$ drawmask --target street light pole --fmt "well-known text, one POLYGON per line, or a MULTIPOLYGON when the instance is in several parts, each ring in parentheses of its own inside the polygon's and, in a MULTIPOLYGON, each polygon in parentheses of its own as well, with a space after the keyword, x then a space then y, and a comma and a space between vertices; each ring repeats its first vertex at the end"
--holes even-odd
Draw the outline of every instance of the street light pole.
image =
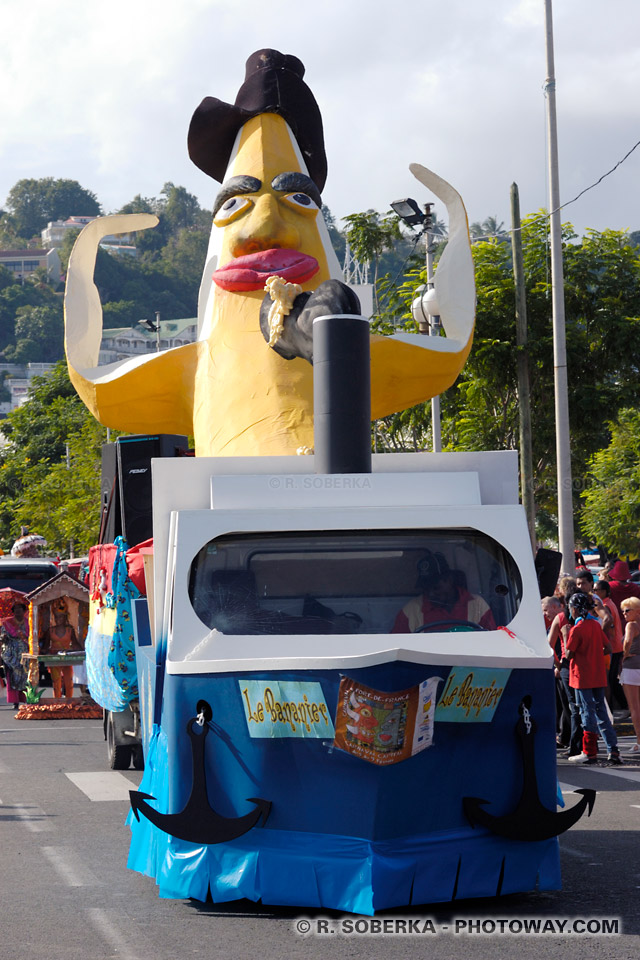
MULTIPOLYGON (((412 316, 418 324, 419 334, 439 336, 441 327, 438 309, 435 299, 435 289, 433 269, 433 239, 435 234, 430 229, 436 221, 433 212, 433 203, 427 203, 423 212, 413 198, 406 198, 391 203, 391 207, 403 222, 412 228, 422 224, 426 243, 426 267, 427 277, 426 292, 424 286, 419 287, 411 306, 412 316)), ((432 429, 432 444, 433 452, 442 452, 441 433, 440 399, 437 395, 431 399, 432 429)))
MULTIPOLYGON (((432 449, 434 453, 442 452, 440 396, 438 395, 431 399, 432 431, 432 449)), ((427 287, 429 291, 434 289, 433 270, 433 234, 428 228, 425 234, 426 242, 427 287)), ((431 336, 439 336, 440 330, 440 316, 429 314, 429 332, 431 336)), ((428 218, 433 216, 430 204, 428 218)))
POLYGON ((547 106, 548 156, 550 188, 550 230, 555 397, 558 513, 558 533, 559 547, 563 560, 563 570, 572 574, 575 567, 572 485, 566 351, 566 337, 561 224, 558 155, 556 103, 555 95, 556 89, 554 60, 552 6, 551 0, 545 0, 546 54, 547 75, 545 85, 547 106))

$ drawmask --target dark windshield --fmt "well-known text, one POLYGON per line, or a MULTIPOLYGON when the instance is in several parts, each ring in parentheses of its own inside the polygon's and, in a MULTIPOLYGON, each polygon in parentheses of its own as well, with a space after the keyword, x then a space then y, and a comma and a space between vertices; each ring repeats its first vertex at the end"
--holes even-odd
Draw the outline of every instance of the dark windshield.
POLYGON ((5 564, 0 559, 0 588, 11 588, 25 593, 29 593, 58 574, 58 570, 55 564, 45 562, 41 564, 22 564, 9 561, 5 564))
POLYGON ((489 630, 512 621, 521 599, 522 581, 514 559, 492 538, 476 530, 400 531, 377 530, 246 534, 226 535, 208 542, 194 559, 190 572, 189 595, 197 616, 210 628, 226 634, 301 634, 413 632, 421 627, 447 630, 480 628, 489 630))

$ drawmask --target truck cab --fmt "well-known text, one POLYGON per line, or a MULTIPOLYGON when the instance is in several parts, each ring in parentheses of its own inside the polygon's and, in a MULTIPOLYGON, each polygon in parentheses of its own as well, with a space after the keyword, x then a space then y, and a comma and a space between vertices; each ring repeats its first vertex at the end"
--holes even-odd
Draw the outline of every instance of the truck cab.
POLYGON ((134 808, 130 865, 149 873, 141 861, 163 863, 156 882, 182 896, 209 894, 216 900, 240 898, 369 912, 382 907, 558 886, 558 840, 505 839, 470 822, 465 798, 479 799, 498 819, 517 805, 523 789, 523 754, 515 731, 524 714, 536 730, 534 773, 540 803, 553 811, 556 801, 553 673, 527 525, 518 497, 516 453, 374 455, 372 474, 313 474, 313 457, 153 460, 154 534, 153 642, 137 649, 141 715, 148 766, 141 788, 161 817, 194 810, 195 782, 204 776, 203 824, 211 809, 228 823, 246 819, 254 801, 269 804, 269 818, 239 837, 196 846, 202 867, 197 880, 183 865, 194 844, 151 823, 134 808), (446 574, 448 601, 424 588, 433 559, 446 574), (198 723, 211 732, 194 753, 198 723), (453 589, 464 613, 456 613, 453 589))

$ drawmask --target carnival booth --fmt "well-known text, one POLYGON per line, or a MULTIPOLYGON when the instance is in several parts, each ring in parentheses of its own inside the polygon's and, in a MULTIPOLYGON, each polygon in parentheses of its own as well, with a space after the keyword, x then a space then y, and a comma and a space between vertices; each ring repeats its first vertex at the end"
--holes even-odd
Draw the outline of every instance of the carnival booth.
POLYGON ((96 710, 86 703, 88 696, 86 684, 85 657, 84 645, 87 631, 89 610, 89 591, 86 586, 63 571, 28 594, 30 606, 30 629, 29 652, 24 658, 29 664, 30 677, 33 687, 37 685, 40 666, 45 666, 51 676, 53 688, 53 698, 41 699, 35 712, 39 714, 48 712, 56 716, 87 715, 87 705, 95 715, 96 710), (79 697, 74 697, 74 684, 80 686, 79 697))

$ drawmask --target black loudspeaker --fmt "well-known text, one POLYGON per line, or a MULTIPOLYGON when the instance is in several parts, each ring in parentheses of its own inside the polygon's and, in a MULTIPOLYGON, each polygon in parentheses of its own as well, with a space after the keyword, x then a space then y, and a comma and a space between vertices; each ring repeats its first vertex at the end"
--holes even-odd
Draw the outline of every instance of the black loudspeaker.
POLYGON ((113 543, 116 537, 122 534, 122 527, 119 483, 118 481, 116 443, 105 443, 102 447, 101 498, 101 510, 100 543, 113 543))
POLYGON ((104 531, 100 542, 112 542, 120 533, 130 547, 152 537, 152 492, 151 459, 184 455, 188 452, 187 436, 159 434, 150 436, 135 436, 119 437, 115 444, 103 445, 103 464, 102 487, 104 531), (105 498, 111 497, 111 509, 105 510, 105 498))
POLYGON ((562 555, 560 552, 542 548, 536 552, 535 561, 535 567, 541 598, 554 595, 562 564, 562 555))

